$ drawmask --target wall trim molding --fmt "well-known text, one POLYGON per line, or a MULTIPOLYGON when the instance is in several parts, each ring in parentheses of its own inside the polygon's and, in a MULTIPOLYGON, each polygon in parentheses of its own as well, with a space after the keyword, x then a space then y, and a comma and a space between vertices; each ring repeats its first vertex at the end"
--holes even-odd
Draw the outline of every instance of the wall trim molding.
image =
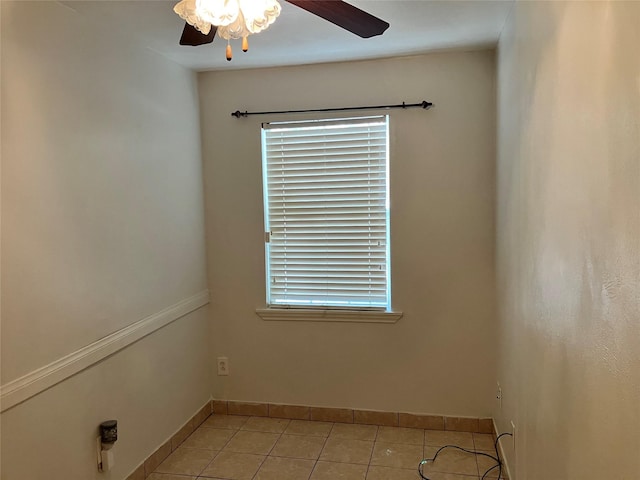
POLYGON ((323 309, 289 308, 280 308, 269 307, 265 308, 257 308, 255 311, 258 316, 266 321, 300 321, 323 322, 368 323, 395 323, 403 316, 403 312, 399 311, 357 310, 323 309))
POLYGON ((201 292, 131 324, 94 342, 6 384, 0 386, 0 412, 3 412, 19 404, 74 375, 161 328, 209 303, 209 291, 205 290, 201 292))

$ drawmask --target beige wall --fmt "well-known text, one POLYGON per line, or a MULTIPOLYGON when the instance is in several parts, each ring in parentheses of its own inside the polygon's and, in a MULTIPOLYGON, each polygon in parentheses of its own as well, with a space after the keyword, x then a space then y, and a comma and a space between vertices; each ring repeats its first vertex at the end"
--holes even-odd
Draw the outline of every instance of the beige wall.
POLYGON ((199 84, 205 182, 207 241, 214 335, 212 354, 229 356, 231 375, 214 381, 214 398, 408 411, 469 416, 488 415, 492 406, 495 362, 494 281, 494 165, 495 111, 493 51, 439 54, 386 60, 271 69, 200 73, 199 84), (260 111, 420 102, 424 99, 436 103, 434 110, 388 110, 391 117, 391 181, 392 307, 405 313, 396 325, 262 321, 254 309, 265 305, 260 122, 302 116, 263 116, 235 119, 229 114, 237 109, 260 111))
MULTIPOLYGON (((134 48, 132 41, 105 30, 99 22, 57 2, 2 2, 2 381, 3 385, 206 289, 202 187, 195 75, 148 50, 134 48)), ((99 477, 120 479, 201 407, 210 396, 206 308, 183 318, 78 375, 2 414, 2 480, 73 479, 98 478, 94 457, 94 437, 99 421, 114 417, 121 421, 121 439, 116 448, 117 467, 113 474, 99 477)))
POLYGON ((69 8, 49 2, 3 2, 2 69, 3 240, 3 353, 13 360, 2 364, 3 384, 129 324, 206 288, 201 198, 201 176, 196 87, 193 74, 147 50, 136 50, 126 38, 118 40, 69 8))
POLYGON ((203 308, 184 317, 105 360, 19 405, 2 413, 2 480, 123 480, 148 456, 199 410, 210 397, 210 384, 206 369, 209 362, 208 324, 210 320, 207 309, 203 308), (118 420, 119 439, 114 446, 115 466, 110 473, 98 473, 96 459, 96 446, 97 428, 101 422, 113 418, 118 420))
POLYGON ((508 450, 512 479, 640 479, 640 263, 640 58, 636 49, 640 42, 640 2, 517 2, 499 44, 498 276, 501 358, 498 377, 503 387, 503 408, 494 410, 499 429, 510 432, 509 420, 516 422, 516 453, 508 450))

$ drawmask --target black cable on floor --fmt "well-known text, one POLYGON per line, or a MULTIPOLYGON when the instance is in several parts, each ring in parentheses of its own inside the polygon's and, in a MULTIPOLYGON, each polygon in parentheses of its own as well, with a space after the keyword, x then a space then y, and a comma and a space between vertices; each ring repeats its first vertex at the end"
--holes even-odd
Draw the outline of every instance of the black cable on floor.
POLYGON ((482 475, 481 480, 485 479, 487 474, 496 468, 498 468, 498 480, 502 479, 502 467, 503 463, 498 450, 498 443, 501 437, 506 435, 511 436, 513 435, 510 433, 502 433, 495 439, 494 448, 496 452, 496 457, 493 456, 480 451, 470 450, 454 445, 447 445, 439 448, 433 458, 423 459, 418 466, 418 472, 422 480, 430 480, 423 472, 423 466, 430 462, 434 463, 437 457, 442 450, 449 448, 453 448, 468 453, 473 454, 477 456, 481 455, 490 458, 497 463, 491 467, 482 475))

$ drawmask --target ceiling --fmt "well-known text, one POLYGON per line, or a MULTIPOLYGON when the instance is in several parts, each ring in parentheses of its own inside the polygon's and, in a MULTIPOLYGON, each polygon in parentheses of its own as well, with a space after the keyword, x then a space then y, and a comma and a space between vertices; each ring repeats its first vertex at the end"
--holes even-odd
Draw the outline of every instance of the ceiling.
POLYGON ((233 42, 234 58, 230 63, 225 60, 226 41, 218 38, 211 44, 197 47, 180 46, 178 42, 184 23, 171 9, 176 1, 65 1, 61 3, 93 21, 98 22, 121 35, 129 36, 142 45, 188 68, 198 71, 278 66, 357 60, 416 54, 445 49, 475 49, 495 46, 514 0, 487 1, 483 0, 464 1, 460 0, 349 0, 350 3, 390 23, 389 29, 381 36, 363 39, 282 0, 282 13, 272 26, 262 33, 249 37, 250 48, 248 53, 242 53, 239 41, 233 42))

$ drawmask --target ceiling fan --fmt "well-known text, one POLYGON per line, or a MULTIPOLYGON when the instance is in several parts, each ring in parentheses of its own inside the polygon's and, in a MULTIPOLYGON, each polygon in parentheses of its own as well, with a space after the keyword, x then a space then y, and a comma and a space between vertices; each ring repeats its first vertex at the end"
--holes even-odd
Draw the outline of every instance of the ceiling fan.
MULTIPOLYGON (((389 23, 374 16, 344 1, 338 0, 284 0, 289 3, 297 6, 363 38, 368 38, 380 35, 389 27, 389 23)), ((183 0, 174 9, 180 16, 186 20, 180 41, 180 45, 197 46, 212 43, 219 27, 211 22, 210 31, 207 27, 203 29, 201 24, 179 11, 180 4, 187 3, 183 0)), ((242 34, 243 42, 243 51, 247 51, 248 47, 246 36, 242 34)), ((280 11, 280 6, 275 2, 271 2, 276 4, 277 12, 264 28, 273 21, 280 11)), ((227 45, 227 60, 231 60, 231 46, 227 45)), ((195 7, 193 0, 189 2, 195 7)), ((228 39, 229 35, 222 35, 228 39)), ((237 35, 230 38, 239 38, 237 35)))

